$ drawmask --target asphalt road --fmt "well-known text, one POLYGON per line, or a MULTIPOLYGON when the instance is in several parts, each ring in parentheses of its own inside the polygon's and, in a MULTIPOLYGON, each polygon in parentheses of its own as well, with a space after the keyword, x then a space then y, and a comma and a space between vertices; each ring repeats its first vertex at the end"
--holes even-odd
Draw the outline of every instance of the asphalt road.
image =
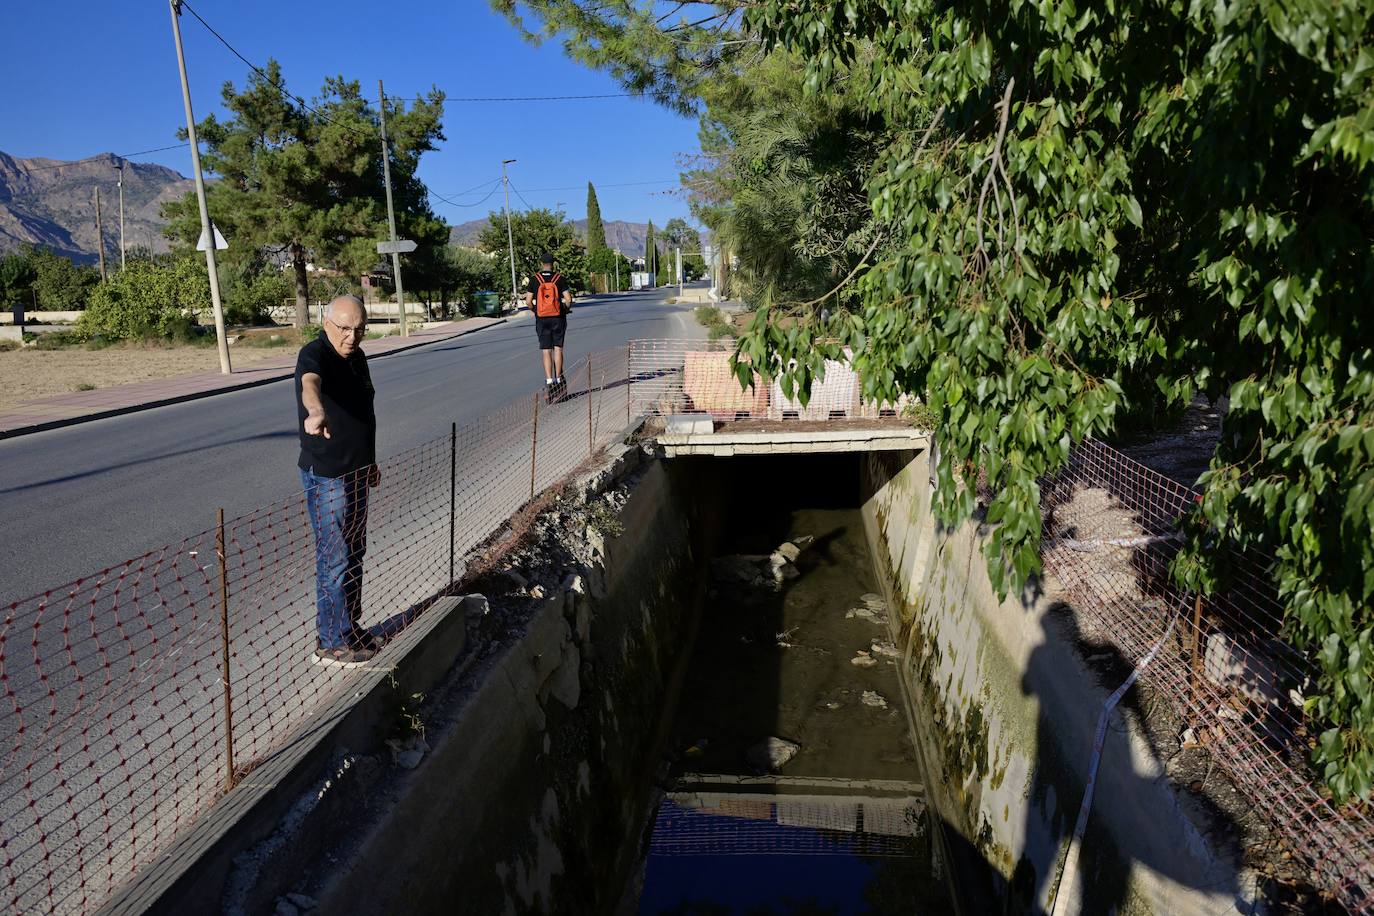
MULTIPOLYGON (((231 518, 297 490, 295 412, 290 379, 260 387, 0 441, 0 518, 4 533, 0 559, 0 607, 209 528, 220 505, 231 518)), ((444 435, 450 422, 482 414, 540 383, 542 375, 530 316, 524 313, 503 325, 372 361, 379 419, 379 454, 383 457, 444 435)), ((663 303, 668 290, 656 290, 590 299, 579 304, 570 319, 567 347, 569 365, 589 352, 620 346, 630 339, 698 337, 702 334, 688 307, 663 303)))

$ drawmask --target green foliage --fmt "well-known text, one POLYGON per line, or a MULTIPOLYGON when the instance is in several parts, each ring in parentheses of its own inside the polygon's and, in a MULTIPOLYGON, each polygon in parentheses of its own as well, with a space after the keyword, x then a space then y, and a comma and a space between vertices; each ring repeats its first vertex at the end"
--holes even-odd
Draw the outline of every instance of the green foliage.
POLYGON ((713 74, 738 55, 749 52, 748 46, 721 44, 721 36, 738 17, 738 12, 750 5, 750 0, 731 0, 715 3, 678 3, 665 12, 662 4, 621 0, 490 0, 492 7, 506 15, 526 37, 537 42, 560 36, 565 50, 578 61, 611 72, 632 92, 642 93, 685 114, 695 110, 697 91, 713 74))
MULTIPOLYGON (((308 109, 286 95, 279 65, 270 60, 263 74, 254 72, 242 90, 227 82, 221 93, 228 120, 211 115, 197 126, 205 167, 219 178, 208 187, 209 210, 218 227, 232 243, 224 259, 264 260, 265 253, 286 253, 294 275, 298 325, 308 320, 309 262, 357 276, 377 263, 376 241, 387 236, 379 113, 370 108, 358 82, 330 77, 308 109)), ((415 175, 420 160, 442 137, 443 93, 435 90, 406 108, 388 99, 387 124, 391 155, 391 172, 399 233, 420 243, 420 248, 409 258, 423 287, 447 240, 447 228, 429 209, 425 188, 415 175)), ((200 217, 193 194, 163 206, 168 236, 190 246, 200 237, 200 217)))
POLYGON ((467 302, 474 292, 495 289, 504 273, 501 258, 471 248, 445 247, 446 261, 449 267, 445 287, 459 302, 467 302))
POLYGON ((36 274, 26 252, 16 251, 0 258, 0 308, 9 309, 25 301, 36 278, 36 274))
POLYGON ((204 266, 192 258, 188 257, 154 262, 130 262, 125 269, 113 275, 108 282, 97 285, 93 291, 87 308, 77 323, 77 332, 88 339, 98 335, 107 339, 134 339, 148 336, 189 339, 191 325, 198 313, 208 313, 210 302, 208 278, 204 266))
MULTIPOLYGON (((576 290, 586 287, 586 252, 571 223, 560 213, 545 208, 510 214, 512 236, 514 240, 517 280, 521 284, 540 269, 539 260, 543 253, 553 254, 557 268, 576 290)), ((481 250, 500 257, 508 252, 508 241, 504 214, 492 211, 487 225, 479 233, 477 244, 481 250)), ((501 273, 505 283, 495 287, 509 289, 508 268, 501 273)))
POLYGON ((714 31, 654 25, 655 5, 545 0, 522 4, 580 58, 687 110, 706 103, 703 141, 712 175, 698 213, 740 257, 741 273, 778 308, 761 308, 740 345, 742 379, 757 369, 780 379, 786 393, 807 388, 827 359, 850 347, 870 398, 922 395, 938 423, 937 509, 946 521, 967 517, 974 508, 973 477, 982 471, 990 486, 988 572, 1003 591, 1026 586, 1039 573, 1040 478, 1061 469, 1075 444, 1203 394, 1230 397, 1224 432, 1175 575, 1202 591, 1225 586, 1230 549, 1267 551, 1284 609, 1283 634, 1312 657, 1319 675, 1306 707, 1319 740, 1315 756, 1336 799, 1370 798, 1374 761, 1374 351, 1369 304, 1374 278, 1374 8, 1354 0, 1309 3, 1263 0, 1207 5, 1125 0, 1111 4, 975 3, 928 0, 776 0, 698 5, 717 17, 714 31), (830 320, 785 306, 789 269, 819 268, 796 285, 801 296, 834 280, 830 320), (771 59, 796 62, 805 94, 796 103, 786 79, 762 80, 771 59), (865 198, 869 214, 823 205, 826 180, 865 198))
MULTIPOLYGON (((1320 688, 1307 703, 1322 732, 1316 755, 1337 798, 1369 797, 1374 769, 1374 543, 1374 357, 1368 302, 1374 267, 1374 76, 1367 5, 1252 2, 1219 9, 1136 2, 1051 16, 1024 2, 985 7, 925 2, 784 3, 769 0, 750 19, 764 37, 806 57, 808 86, 822 94, 842 74, 889 123, 893 139, 868 187, 875 215, 898 225, 906 243, 863 277, 864 309, 836 331, 855 350, 872 396, 929 391, 941 432, 940 504, 947 517, 970 512, 972 469, 984 469, 994 492, 991 571, 1003 588, 1026 582, 1039 568, 1039 477, 1061 467, 1073 443, 1109 432, 1123 410, 1148 409, 1157 397, 1181 404, 1197 390, 1230 397, 1230 409, 1190 544, 1175 569, 1186 584, 1208 590, 1224 583, 1226 547, 1272 551, 1288 636, 1319 662, 1320 688), (924 124, 906 117, 915 90, 943 115, 924 124), (909 34, 929 34, 928 52, 911 45, 909 34)), ((762 322, 746 346, 776 370, 806 356, 809 330, 788 339, 762 322)))
MULTIPOLYGON (((732 294, 753 306, 770 306, 792 312, 819 312, 822 298, 856 267, 886 231, 870 208, 866 182, 887 140, 882 121, 869 114, 845 82, 824 94, 806 93, 796 75, 805 65, 797 56, 777 51, 730 78, 722 77, 705 90, 706 108, 701 135, 704 156, 702 165, 689 173, 695 211, 739 262, 732 294)), ((824 304, 833 311, 859 307, 858 288, 844 286, 824 304)), ((918 111, 923 103, 914 97, 910 104, 918 111)))
POLYGON ((651 273, 657 273, 658 265, 658 251, 653 221, 651 219, 647 224, 644 258, 645 264, 645 270, 651 273))
POLYGON ((593 184, 589 181, 586 208, 587 215, 585 247, 589 257, 595 257, 601 252, 609 250, 606 241, 605 229, 597 196, 593 184))
POLYGON ((633 268, 629 259, 609 248, 603 248, 587 257, 587 269, 589 275, 597 275, 604 278, 607 291, 616 291, 615 286, 618 275, 621 288, 628 286, 631 272, 633 268))
POLYGON ((309 298, 311 302, 326 302, 343 295, 353 295, 361 297, 363 291, 358 278, 344 275, 323 273, 316 272, 310 276, 309 285, 309 298))
POLYGON ((27 250, 27 256, 34 271, 33 291, 36 295, 39 309, 54 311, 70 311, 83 309, 92 288, 98 281, 99 274, 94 268, 75 264, 71 259, 44 248, 37 247, 27 250))
POLYGON ((671 249, 660 248, 657 252, 657 264, 656 283, 661 286, 670 285, 676 283, 675 272, 675 256, 671 249))
POLYGON ((699 323, 708 330, 708 339, 715 340, 733 335, 733 325, 721 310, 715 306, 700 306, 694 309, 694 316, 699 323))
MULTIPOLYGON (((33 335, 32 344, 33 348, 39 350, 56 350, 79 346, 89 343, 78 331, 55 331, 53 332, 33 335)), ((102 348, 98 344, 95 349, 102 348)))
POLYGON ((271 308, 278 307, 293 295, 292 283, 280 271, 268 266, 261 266, 254 270, 233 269, 221 272, 222 298, 226 322, 233 324, 262 324, 268 321, 271 308))

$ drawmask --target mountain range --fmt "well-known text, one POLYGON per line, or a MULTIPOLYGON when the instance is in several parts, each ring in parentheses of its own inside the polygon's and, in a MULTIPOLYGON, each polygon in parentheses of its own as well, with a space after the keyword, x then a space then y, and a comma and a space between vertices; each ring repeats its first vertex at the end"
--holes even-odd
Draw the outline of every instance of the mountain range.
MULTIPOLYGON (((125 235, 127 248, 150 247, 156 252, 168 251, 168 242, 162 235, 161 204, 184 195, 195 187, 191 180, 164 166, 130 162, 108 153, 69 162, 44 158, 19 158, 0 152, 0 252, 28 244, 41 246, 83 263, 95 263, 98 254, 94 196, 96 187, 101 188, 104 247, 107 259, 119 259, 118 164, 124 162, 125 235)), ((613 219, 605 222, 607 244, 632 258, 643 253, 648 224, 613 219)), ((452 226, 449 244, 471 247, 488 219, 482 218, 452 226)), ((574 220, 575 230, 585 233, 586 220, 574 220)))
POLYGON ((133 163, 109 153, 71 162, 42 158, 19 158, 0 152, 0 251, 28 244, 42 246, 86 264, 98 260, 94 194, 100 188, 104 246, 107 259, 118 259, 119 237, 118 164, 123 161, 126 248, 149 247, 158 252, 169 250, 160 230, 165 223, 159 212, 162 203, 182 196, 194 187, 193 182, 169 168, 153 164, 133 163))

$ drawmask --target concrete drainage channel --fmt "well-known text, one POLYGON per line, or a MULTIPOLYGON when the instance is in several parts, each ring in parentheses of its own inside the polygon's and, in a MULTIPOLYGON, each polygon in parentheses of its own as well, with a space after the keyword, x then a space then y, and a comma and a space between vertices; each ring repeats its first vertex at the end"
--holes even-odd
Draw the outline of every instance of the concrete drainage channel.
POLYGON ((975 528, 943 530, 930 518, 929 469, 924 451, 738 458, 661 457, 650 443, 618 447, 539 518, 530 540, 469 589, 425 616, 396 664, 325 715, 299 748, 254 774, 255 794, 231 794, 212 821, 108 906, 110 912, 348 913, 970 912, 1090 912, 1220 912, 1246 905, 1248 884, 1219 826, 1175 793, 1129 719, 1113 731, 1097 777, 1099 798, 1080 853, 1078 885, 1056 888, 1063 847, 1082 793, 1091 729, 1111 684, 1097 683, 1051 601, 999 602, 986 582, 975 528))

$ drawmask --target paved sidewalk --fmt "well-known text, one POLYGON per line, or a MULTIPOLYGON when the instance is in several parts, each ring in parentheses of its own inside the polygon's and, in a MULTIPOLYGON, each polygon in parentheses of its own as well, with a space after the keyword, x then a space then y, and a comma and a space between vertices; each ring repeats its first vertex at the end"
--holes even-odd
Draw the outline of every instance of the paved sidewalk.
MULTIPOLYGON (((291 377, 294 372, 297 351, 289 349, 279 357, 263 361, 226 376, 217 372, 150 380, 126 385, 60 395, 25 402, 0 411, 0 438, 6 438, 251 387, 291 377)), ((398 352, 470 333, 505 322, 511 316, 470 318, 416 331, 405 337, 394 335, 364 342, 363 349, 370 358, 398 352)))

